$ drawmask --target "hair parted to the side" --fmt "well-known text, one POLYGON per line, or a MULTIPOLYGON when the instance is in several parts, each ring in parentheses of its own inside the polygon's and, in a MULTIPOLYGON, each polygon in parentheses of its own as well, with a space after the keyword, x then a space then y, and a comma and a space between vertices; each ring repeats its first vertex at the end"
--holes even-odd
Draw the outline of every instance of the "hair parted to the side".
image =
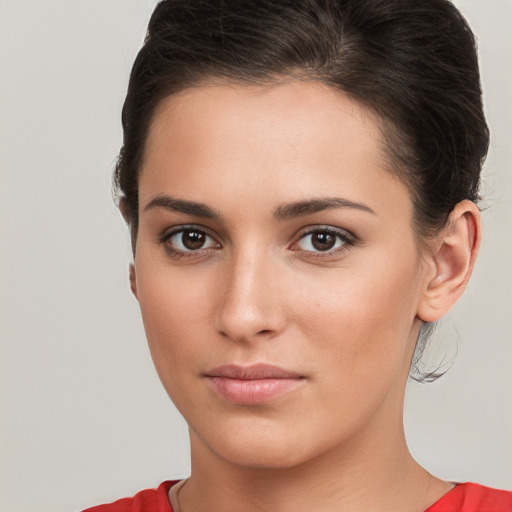
POLYGON ((391 168, 410 190, 414 206, 414 225, 419 240, 436 234, 446 223, 455 205, 466 198, 477 203, 481 168, 488 149, 489 133, 483 111, 475 39, 464 18, 449 0, 164 0, 156 6, 150 21, 145 42, 134 63, 122 115, 124 138, 114 175, 114 186, 120 198, 122 210, 130 225, 134 247, 138 228, 138 175, 143 159, 148 130, 156 108, 162 99, 187 88, 212 80, 251 84, 272 84, 291 77, 321 82, 352 97, 378 115, 391 168))

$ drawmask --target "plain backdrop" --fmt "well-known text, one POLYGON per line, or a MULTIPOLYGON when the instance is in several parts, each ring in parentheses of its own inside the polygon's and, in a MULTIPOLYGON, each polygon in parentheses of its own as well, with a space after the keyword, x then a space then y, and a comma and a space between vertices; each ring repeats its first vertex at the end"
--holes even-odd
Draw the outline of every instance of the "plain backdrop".
MULTIPOLYGON (((120 114, 130 69, 155 2, 151 0, 0 0, 0 242, 1 246, 0 461, 0 511, 5 512, 70 512, 130 494, 170 478, 187 476, 189 469, 187 429, 160 385, 148 353, 137 304, 129 292, 127 274, 130 255, 128 233, 111 199, 110 175, 121 141, 120 114)), ((512 337, 508 326, 512 317, 512 65, 512 2, 508 0, 458 0, 458 4, 478 35, 487 114, 493 139, 484 177, 484 242, 477 268, 467 293, 434 340, 433 359, 450 361, 459 349, 455 362, 446 376, 432 385, 410 384, 406 399, 406 427, 412 453, 430 470, 443 478, 512 489, 512 337)))

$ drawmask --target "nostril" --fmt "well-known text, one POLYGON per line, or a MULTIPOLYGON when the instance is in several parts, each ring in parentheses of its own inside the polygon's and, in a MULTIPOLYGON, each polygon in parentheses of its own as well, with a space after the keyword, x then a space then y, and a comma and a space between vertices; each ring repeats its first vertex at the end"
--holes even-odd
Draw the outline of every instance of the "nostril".
POLYGON ((262 330, 257 333, 258 334, 267 334, 271 332, 270 330, 264 329, 266 330, 262 330))

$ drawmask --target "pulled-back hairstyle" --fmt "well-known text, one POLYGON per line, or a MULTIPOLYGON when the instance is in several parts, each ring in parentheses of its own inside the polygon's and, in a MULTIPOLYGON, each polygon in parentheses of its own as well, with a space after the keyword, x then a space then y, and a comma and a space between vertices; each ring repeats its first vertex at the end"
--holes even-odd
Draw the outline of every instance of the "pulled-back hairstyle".
POLYGON ((165 97, 213 79, 246 84, 272 84, 289 77, 320 82, 345 93, 378 115, 391 168, 410 190, 414 208, 414 226, 419 239, 434 235, 443 227, 456 204, 465 199, 477 202, 481 167, 487 151, 489 134, 483 112, 475 39, 465 20, 448 0, 163 0, 157 5, 150 21, 145 42, 134 63, 122 115, 124 140, 115 171, 114 182, 124 214, 130 224, 134 248, 138 226, 138 175, 143 159, 148 130, 156 108, 165 97))

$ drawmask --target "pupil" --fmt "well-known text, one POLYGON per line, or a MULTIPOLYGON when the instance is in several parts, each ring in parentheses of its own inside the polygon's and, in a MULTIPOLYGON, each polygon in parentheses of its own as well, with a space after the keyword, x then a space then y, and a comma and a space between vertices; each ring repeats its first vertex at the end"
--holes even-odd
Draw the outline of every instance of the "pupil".
POLYGON ((205 241, 205 237, 204 233, 193 231, 185 231, 182 236, 182 242, 184 246, 188 249, 192 250, 201 248, 205 241))
POLYGON ((314 233, 312 239, 312 244, 317 250, 324 251, 331 249, 334 247, 336 240, 335 236, 328 233, 314 233))

